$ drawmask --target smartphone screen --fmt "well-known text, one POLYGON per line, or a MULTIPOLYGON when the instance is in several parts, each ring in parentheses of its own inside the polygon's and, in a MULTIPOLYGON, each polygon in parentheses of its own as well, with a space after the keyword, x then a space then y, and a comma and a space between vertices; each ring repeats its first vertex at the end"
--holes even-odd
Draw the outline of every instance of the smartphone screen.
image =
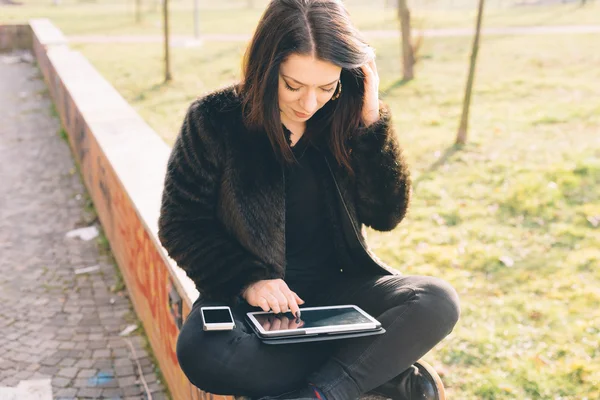
POLYGON ((204 320, 206 324, 223 323, 233 323, 230 313, 228 309, 203 309, 202 311, 204 316, 204 320))

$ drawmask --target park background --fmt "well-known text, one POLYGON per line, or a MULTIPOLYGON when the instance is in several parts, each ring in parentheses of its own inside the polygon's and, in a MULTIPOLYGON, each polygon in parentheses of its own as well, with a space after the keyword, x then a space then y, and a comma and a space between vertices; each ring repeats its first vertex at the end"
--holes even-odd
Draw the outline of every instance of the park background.
MULTIPOLYGON (((405 274, 424 274, 442 277, 455 285, 462 299, 462 319, 452 334, 427 357, 441 372, 453 399, 595 399, 600 397, 600 114, 600 33, 585 29, 600 25, 600 5, 597 1, 545 2, 488 1, 485 12, 466 145, 455 145, 469 63, 477 4, 466 0, 434 0, 409 3, 414 28, 427 33, 415 36, 420 43, 414 81, 402 81, 402 59, 396 11, 384 1, 346 1, 353 20, 376 49, 382 99, 392 107, 397 134, 411 167, 414 183, 413 201, 407 218, 391 233, 368 232, 369 242, 382 259, 405 274), (562 27, 560 32, 514 32, 509 30, 486 34, 485 28, 562 27)), ((170 0, 172 81, 164 82, 161 4, 154 1, 141 0, 141 20, 136 22, 136 2, 111 0, 63 0, 57 5, 49 0, 24 0, 21 5, 0 6, 0 23, 24 22, 35 17, 48 17, 71 39, 71 47, 82 52, 168 144, 173 143, 189 102, 206 93, 234 82, 240 77, 241 56, 266 1, 200 0, 200 39, 194 36, 194 9, 192 0, 170 0)))

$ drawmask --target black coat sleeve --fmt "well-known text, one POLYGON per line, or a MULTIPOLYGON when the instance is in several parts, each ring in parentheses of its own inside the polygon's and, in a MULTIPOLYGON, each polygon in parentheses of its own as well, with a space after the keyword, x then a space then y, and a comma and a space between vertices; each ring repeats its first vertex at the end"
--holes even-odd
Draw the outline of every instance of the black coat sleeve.
POLYGON ((248 284, 263 279, 270 279, 270 271, 268 267, 245 249, 237 240, 226 231, 222 223, 216 217, 218 194, 222 165, 223 145, 217 132, 210 122, 210 112, 201 100, 196 100, 189 108, 169 159, 166 174, 159 220, 159 239, 168 253, 194 282, 201 295, 206 298, 232 303, 239 300, 238 296, 248 284))
POLYGON ((396 137, 391 120, 391 114, 388 106, 381 102, 380 107, 380 120, 367 127, 363 127, 350 139, 351 163, 356 179, 356 200, 358 216, 361 223, 380 231, 388 231, 394 229, 405 216, 410 198, 411 183, 409 171, 396 137))

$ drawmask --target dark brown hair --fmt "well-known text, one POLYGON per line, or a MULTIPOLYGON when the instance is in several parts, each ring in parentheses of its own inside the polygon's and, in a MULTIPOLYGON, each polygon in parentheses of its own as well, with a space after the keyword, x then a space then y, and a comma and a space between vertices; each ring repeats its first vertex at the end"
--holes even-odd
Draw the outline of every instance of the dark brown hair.
POLYGON ((360 67, 372 59, 373 51, 352 24, 341 0, 272 0, 263 14, 245 54, 241 87, 245 123, 251 131, 266 132, 277 157, 287 163, 291 163, 295 160, 283 131, 279 110, 278 93, 280 66, 291 54, 312 55, 321 60, 329 62, 342 68, 341 79, 343 89, 339 99, 327 102, 307 123, 305 134, 310 141, 324 140, 339 164, 352 173, 347 145, 347 137, 360 126, 364 91, 364 76, 360 67))

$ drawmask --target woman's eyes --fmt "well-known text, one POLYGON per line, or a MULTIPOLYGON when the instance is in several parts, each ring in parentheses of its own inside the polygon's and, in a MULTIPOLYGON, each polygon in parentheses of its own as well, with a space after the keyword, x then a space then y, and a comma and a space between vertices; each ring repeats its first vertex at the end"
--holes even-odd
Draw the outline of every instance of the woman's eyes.
MULTIPOLYGON (((288 83, 284 81, 286 88, 291 91, 296 92, 300 90, 300 88, 295 88, 291 87, 288 83)), ((324 92, 331 93, 335 88, 336 87, 331 87, 333 88, 327 89, 321 88, 324 92)))
POLYGON ((290 86, 286 81, 285 84, 285 85, 287 89, 291 91, 296 92, 300 90, 300 88, 294 88, 290 86))

